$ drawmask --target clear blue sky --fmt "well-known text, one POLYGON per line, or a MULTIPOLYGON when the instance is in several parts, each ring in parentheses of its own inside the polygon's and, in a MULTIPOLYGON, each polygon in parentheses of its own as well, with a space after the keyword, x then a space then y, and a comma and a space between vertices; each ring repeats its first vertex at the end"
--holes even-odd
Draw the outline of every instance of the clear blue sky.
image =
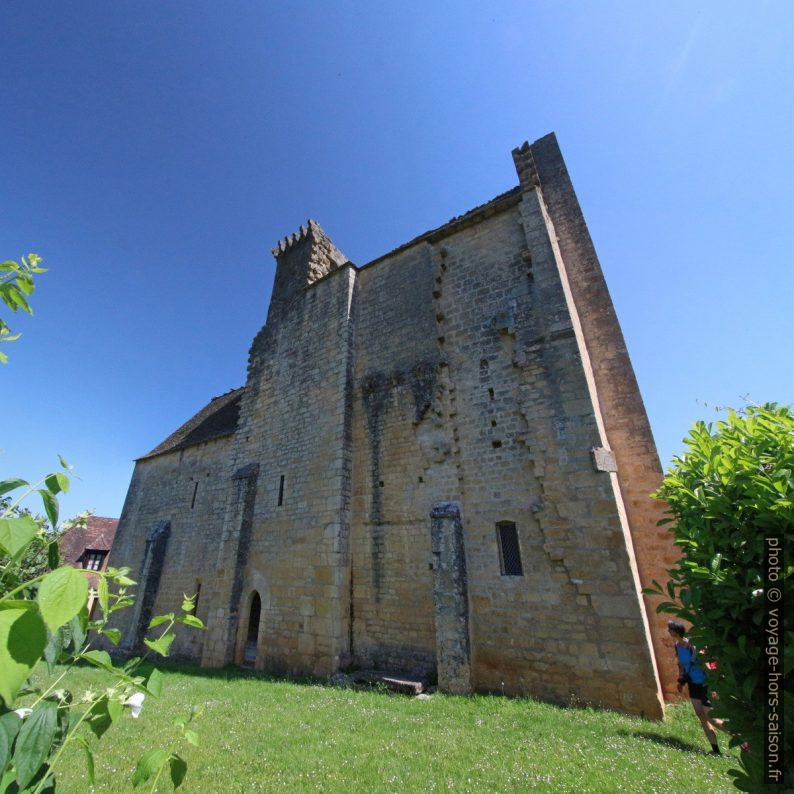
POLYGON ((0 370, 0 476, 36 477, 57 465, 56 452, 74 464, 82 478, 64 501, 64 513, 93 507, 100 515, 119 515, 135 458, 151 449, 212 397, 244 383, 248 344, 264 321, 274 269, 269 248, 311 216, 358 265, 517 184, 510 149, 556 130, 612 293, 664 465, 678 451, 691 421, 714 416, 711 404, 740 404, 742 398, 793 402, 794 230, 794 4, 787 2, 503 2, 213 2, 193 0, 41 2, 5 0, 0 5, 0 186, 0 254, 5 260, 35 250, 49 267, 32 298, 36 317, 12 317, 23 339, 5 347, 12 361, 0 370))

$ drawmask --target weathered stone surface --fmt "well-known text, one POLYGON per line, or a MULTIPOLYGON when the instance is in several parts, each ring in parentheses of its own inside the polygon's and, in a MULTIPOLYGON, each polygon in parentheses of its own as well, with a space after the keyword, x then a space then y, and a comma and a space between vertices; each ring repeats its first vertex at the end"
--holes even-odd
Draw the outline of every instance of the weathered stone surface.
POLYGON ((460 504, 454 500, 435 504, 430 512, 431 524, 431 550, 434 560, 433 564, 434 576, 433 592, 436 640, 438 684, 445 691, 458 694, 471 693, 471 653, 469 629, 469 611, 463 527, 460 504))
MULTIPOLYGON (((675 675, 656 636, 661 630, 640 588, 668 568, 676 553, 669 535, 655 526, 659 509, 647 496, 660 482, 660 466, 617 320, 575 196, 553 135, 513 152, 520 186, 359 269, 348 262, 314 221, 274 248, 277 269, 267 322, 251 344, 246 387, 213 403, 136 465, 110 564, 143 564, 147 536, 159 522, 170 521, 171 532, 152 606, 156 612, 173 610, 184 593, 200 592, 197 611, 208 631, 179 634, 176 653, 214 666, 253 659, 254 667, 280 673, 330 676, 349 666, 383 671, 400 680, 438 677, 440 689, 525 694, 559 702, 584 701, 654 717, 661 716, 661 687, 674 688, 675 675), (498 526, 515 527, 511 548, 501 550, 498 526), (520 554, 520 567, 505 565, 510 554, 520 554), (232 408, 240 413, 235 428, 227 427, 232 408)), ((121 618, 126 643, 136 632, 136 620, 121 618)))
POLYGON ((600 447, 594 447, 591 451, 593 458, 593 463, 596 471, 613 472, 617 472, 617 464, 615 454, 610 450, 600 447))

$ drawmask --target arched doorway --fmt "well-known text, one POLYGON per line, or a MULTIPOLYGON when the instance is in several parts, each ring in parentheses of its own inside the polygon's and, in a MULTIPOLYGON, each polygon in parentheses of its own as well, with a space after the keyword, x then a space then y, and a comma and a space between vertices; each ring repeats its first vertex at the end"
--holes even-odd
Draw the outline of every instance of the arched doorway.
POLYGON ((255 590, 251 599, 243 659, 244 666, 254 666, 256 661, 258 636, 261 612, 261 598, 255 590))

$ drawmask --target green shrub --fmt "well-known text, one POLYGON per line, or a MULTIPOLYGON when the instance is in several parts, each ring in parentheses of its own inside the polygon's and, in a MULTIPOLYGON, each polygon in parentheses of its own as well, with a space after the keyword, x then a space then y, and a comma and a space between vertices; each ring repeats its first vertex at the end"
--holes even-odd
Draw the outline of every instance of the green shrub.
MULTIPOLYGON (((709 686, 718 693, 713 716, 728 719, 734 746, 748 740, 751 751, 741 753, 742 769, 733 771, 737 788, 755 791, 762 783, 767 717, 765 607, 769 607, 764 579, 765 537, 777 536, 788 559, 779 575, 779 588, 784 594, 780 607, 791 609, 791 594, 786 585, 792 571, 790 553, 794 530, 794 419, 791 408, 770 404, 729 412, 727 418, 712 425, 698 422, 685 440, 687 451, 675 459, 655 497, 667 501, 675 538, 684 553, 676 567, 667 572, 670 578, 665 589, 668 600, 657 608, 691 622, 690 639, 718 666, 709 676, 709 686)), ((794 707, 786 690, 782 711, 785 715, 783 754, 786 777, 790 784, 794 755, 794 707)), ((781 630, 783 671, 786 678, 794 661, 794 632, 781 630)), ((663 592, 657 582, 655 593, 663 592)))

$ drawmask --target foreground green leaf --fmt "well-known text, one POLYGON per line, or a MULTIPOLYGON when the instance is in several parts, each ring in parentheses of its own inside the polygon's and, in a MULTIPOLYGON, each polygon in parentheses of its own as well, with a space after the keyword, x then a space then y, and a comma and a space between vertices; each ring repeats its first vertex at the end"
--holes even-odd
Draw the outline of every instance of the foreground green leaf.
POLYGON ((57 527, 59 511, 58 502, 56 496, 48 490, 40 489, 38 491, 41 497, 43 505, 51 526, 55 528, 57 527))
MULTIPOLYGON (((12 744, 8 734, 4 728, 0 726, 0 770, 6 769, 11 756, 11 750, 12 744)), ((17 715, 12 715, 17 719, 18 719, 17 715)))
POLYGON ((113 628, 106 629, 101 630, 101 633, 106 636, 111 643, 116 646, 118 645, 121 639, 121 633, 119 629, 113 628))
POLYGON ((123 712, 123 707, 122 703, 118 700, 114 699, 108 699, 107 705, 108 713, 112 721, 118 720, 121 716, 123 712))
POLYGON ((109 672, 114 672, 114 668, 109 653, 103 650, 94 649, 83 652, 80 656, 80 659, 87 661, 96 666, 109 672))
POLYGON ((90 785, 95 785, 95 769, 93 753, 89 744, 85 737, 79 736, 76 741, 83 747, 86 764, 87 775, 90 785))
POLYGON ((159 697, 162 691, 163 679, 162 673, 157 668, 153 668, 146 683, 146 690, 155 697, 159 697))
POLYGON ((32 714, 24 721, 17 739, 13 757, 13 761, 16 771, 16 778, 20 789, 24 789, 35 776, 42 764, 48 756, 54 738, 57 725, 57 707, 54 702, 45 700, 40 702, 34 709, 32 714))
POLYGON ((38 594, 38 603, 42 616, 50 630, 54 631, 74 618, 86 604, 89 590, 86 577, 76 569, 69 566, 64 566, 48 574, 41 583, 38 594))
POLYGON ((9 480, 0 481, 0 496, 5 494, 20 487, 29 487, 29 482, 19 479, 7 479, 9 480))
POLYGON ((160 770, 169 759, 169 755, 166 751, 159 749, 153 749, 146 752, 140 759, 131 780, 134 788, 148 780, 160 770))
POLYGON ((175 634, 167 634, 156 640, 144 639, 144 643, 152 650, 164 657, 168 656, 170 646, 175 638, 175 634))
POLYGON ((49 474, 45 479, 45 484, 48 490, 54 495, 60 492, 67 493, 70 485, 68 476, 60 472, 49 474))
POLYGON ((12 708, 18 691, 28 677, 43 653, 47 640, 47 632, 40 616, 32 605, 16 605, 20 602, 13 602, 12 606, 0 610, 0 695, 8 708, 12 708))
POLYGON ((50 570, 54 570, 58 568, 60 561, 60 552, 57 540, 53 540, 48 545, 47 554, 48 566, 50 570))
POLYGON ((71 648, 72 653, 77 654, 82 648, 85 642, 87 621, 87 607, 68 622, 68 624, 64 629, 64 648, 71 648))
POLYGON ((64 644, 64 638, 63 629, 62 627, 53 632, 49 633, 48 639, 44 650, 43 655, 49 671, 51 674, 54 666, 58 661, 64 644))
POLYGON ((107 580, 104 576, 99 581, 97 587, 97 593, 101 610, 103 614, 107 617, 109 605, 109 590, 107 580))
POLYGON ((172 754, 169 759, 170 772, 173 788, 176 789, 181 785, 185 777, 187 770, 187 764, 178 754, 172 754))
POLYGON ((15 558, 21 554, 39 532, 39 528, 32 516, 18 516, 20 517, 0 519, 0 546, 10 557, 15 558))
POLYGON ((104 695, 92 705, 88 713, 86 721, 91 731, 99 738, 106 732, 113 722, 113 716, 108 707, 109 703, 108 695, 104 695))
POLYGON ((180 623, 198 629, 204 629, 205 627, 202 620, 194 615, 190 614, 180 616, 180 617, 175 620, 180 623))
POLYGON ((8 712, 0 716, 0 732, 5 733, 10 748, 19 732, 22 725, 22 719, 14 712, 8 712))

